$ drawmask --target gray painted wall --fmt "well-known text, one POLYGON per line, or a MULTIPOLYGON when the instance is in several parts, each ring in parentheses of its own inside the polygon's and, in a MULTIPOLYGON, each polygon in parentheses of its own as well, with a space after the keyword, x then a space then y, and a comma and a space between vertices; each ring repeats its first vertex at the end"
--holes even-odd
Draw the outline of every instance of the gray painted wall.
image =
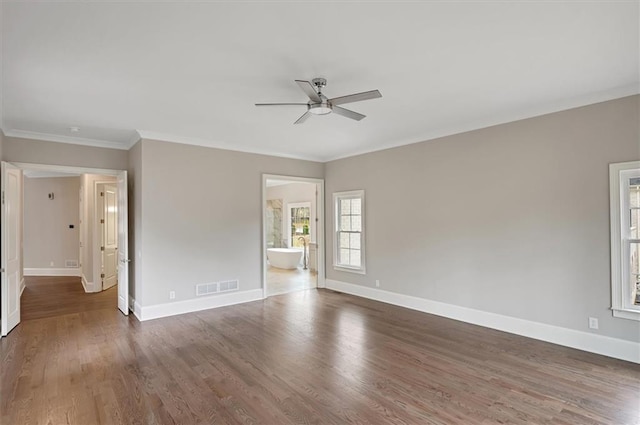
POLYGON ((65 268, 65 260, 79 260, 79 199, 80 177, 32 178, 24 177, 24 268, 65 268), (48 198, 49 192, 54 194, 53 201, 48 198), (73 229, 69 229, 69 225, 74 225, 73 229))
POLYGON ((241 290, 261 289, 262 263, 261 229, 262 223, 262 173, 322 178, 324 165, 320 163, 148 140, 143 140, 141 167, 143 171, 141 181, 135 178, 138 189, 142 196, 140 204, 136 203, 136 208, 141 207, 140 221, 144 223, 140 240, 136 234, 136 261, 142 258, 142 263, 136 265, 136 275, 142 282, 142 299, 145 306, 169 302, 169 290, 176 291, 176 301, 195 298, 195 284, 238 278, 241 290))
POLYGON ((4 160, 11 162, 18 162, 53 165, 75 166, 79 167, 127 170, 128 152, 124 150, 103 148, 43 141, 10 137, 5 136, 3 148, 4 160))
POLYGON ((373 287, 376 278, 381 281, 381 289, 567 328, 588 331, 588 316, 598 317, 600 322, 599 334, 640 342, 640 322, 613 318, 610 310, 610 271, 608 163, 640 160, 639 95, 411 145, 334 161, 326 164, 327 278, 373 287), (366 200, 366 235, 367 275, 360 275, 335 271, 331 264, 333 256, 333 192, 364 188, 366 200))

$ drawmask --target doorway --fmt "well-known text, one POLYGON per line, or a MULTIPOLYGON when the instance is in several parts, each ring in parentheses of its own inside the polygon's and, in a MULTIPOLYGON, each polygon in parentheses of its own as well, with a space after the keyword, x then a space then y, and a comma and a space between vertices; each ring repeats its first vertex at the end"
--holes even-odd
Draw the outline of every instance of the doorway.
POLYGON ((262 240, 263 262, 263 287, 264 297, 320 287, 324 287, 324 181, 319 179, 273 175, 263 175, 263 236, 262 240))
MULTIPOLYGON (((11 273, 2 273, 2 283, 0 288, 1 310, 1 335, 4 336, 20 322, 20 308, 21 294, 25 287, 24 247, 23 240, 25 212, 22 189, 24 180, 23 171, 28 170, 42 173, 63 174, 79 176, 87 174, 107 176, 109 180, 109 200, 103 206, 105 224, 109 226, 108 231, 93 239, 96 243, 103 242, 114 248, 111 252, 105 251, 109 261, 99 261, 99 271, 104 270, 105 277, 109 274, 107 285, 118 282, 117 288, 111 288, 118 309, 124 314, 128 314, 129 293, 128 282, 128 254, 127 243, 128 239, 127 216, 127 173, 123 170, 113 170, 21 163, 8 163, 2 162, 2 189, 11 202, 2 204, 1 230, 3 235, 12 236, 3 239, 3 248, 7 244, 11 249, 2 249, 2 267, 11 269, 11 273), (8 285, 20 281, 20 290, 14 290, 16 285, 8 285)), ((44 263, 40 276, 52 276, 51 269, 56 279, 75 279, 85 284, 82 269, 83 262, 95 257, 91 242, 86 240, 87 232, 82 233, 83 224, 91 225, 86 213, 89 200, 83 197, 83 191, 75 189, 75 194, 78 199, 75 208, 80 211, 77 221, 64 224, 67 232, 77 232, 76 237, 79 241, 75 254, 66 255, 58 268, 48 266, 58 265, 56 261, 44 263)), ((51 202, 56 196, 54 190, 46 195, 51 202)), ((102 274, 93 274, 93 282, 102 274)), ((44 288, 47 284, 38 281, 44 288)))

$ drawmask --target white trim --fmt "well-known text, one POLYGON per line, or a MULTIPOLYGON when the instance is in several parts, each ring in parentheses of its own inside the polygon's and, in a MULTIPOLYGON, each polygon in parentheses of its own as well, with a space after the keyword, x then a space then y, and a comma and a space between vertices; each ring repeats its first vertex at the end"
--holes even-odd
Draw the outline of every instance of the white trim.
POLYGON ((564 98, 555 102, 540 104, 518 109, 509 108, 507 111, 477 120, 464 122, 458 122, 452 125, 433 129, 425 133, 419 134, 414 137, 399 139, 380 144, 372 148, 363 148, 327 157, 314 156, 307 159, 325 163, 351 157, 414 144, 431 141, 445 137, 483 129, 503 124, 511 123, 573 109, 583 107, 636 95, 640 93, 637 83, 628 85, 616 87, 611 89, 570 98, 564 98))
POLYGON ((139 314, 134 308, 134 313, 139 320, 143 321, 193 312, 255 301, 263 299, 263 293, 262 289, 256 289, 252 290, 223 294, 207 297, 203 297, 170 303, 159 304, 148 306, 141 306, 139 314))
POLYGON ((71 276, 78 277, 82 276, 80 268, 24 268, 24 276, 71 276))
POLYGON ((269 174, 262 174, 262 228, 261 232, 262 236, 261 242, 262 258, 262 286, 263 298, 267 298, 267 267, 266 244, 266 222, 267 180, 285 180, 293 182, 308 183, 315 184, 317 189, 316 204, 316 237, 317 273, 316 277, 317 281, 317 287, 321 289, 325 287, 325 218, 325 179, 269 174))
POLYGON ((11 162, 12 165, 21 169, 48 171, 56 171, 73 174, 90 174, 114 176, 117 177, 120 172, 126 170, 107 169, 86 167, 55 165, 31 163, 15 162, 11 162))
POLYGON ((365 190, 356 190, 336 192, 333 193, 333 242, 333 266, 334 270, 365 275, 366 273, 366 227, 365 228, 366 215, 365 190), (360 256, 360 267, 354 267, 338 263, 339 247, 340 241, 338 227, 339 220, 338 201, 347 198, 352 199, 359 198, 361 201, 361 228, 360 233, 361 237, 360 256))
POLYGON ((124 143, 117 141, 110 141, 86 138, 75 137, 28 131, 14 129, 5 132, 5 136, 10 137, 22 138, 36 140, 60 143, 89 146, 122 150, 127 150, 134 145, 129 145, 132 139, 126 140, 128 141, 124 143))
POLYGON ((640 343, 555 326, 483 311, 416 297, 334 280, 327 279, 327 288, 349 294, 448 318, 552 343, 640 364, 640 343))
POLYGON ((94 282, 89 282, 84 274, 82 274, 81 279, 82 284, 84 289, 86 293, 90 293, 101 292, 102 288, 97 286, 94 282))
POLYGON ((295 155, 284 151, 280 152, 275 152, 269 149, 264 149, 253 147, 243 147, 231 144, 227 142, 222 142, 210 139, 197 138, 177 135, 160 132, 156 132, 143 130, 137 130, 141 139, 159 141, 190 145, 230 151, 264 155, 318 162, 322 162, 322 158, 316 155, 295 155))
POLYGON ((21 285, 20 296, 21 297, 26 287, 25 279, 23 274, 20 285, 21 285))
POLYGON ((132 297, 130 296, 128 297, 129 301, 129 307, 130 311, 132 311, 135 317, 140 321, 141 321, 142 313, 142 309, 141 305, 132 297))
POLYGON ((623 229, 622 225, 629 217, 626 215, 628 200, 623 198, 622 193, 626 193, 625 187, 621 183, 623 178, 628 178, 632 175, 640 175, 640 161, 609 164, 610 211, 611 286, 612 300, 611 306, 614 317, 640 321, 640 309, 636 310, 630 307, 625 299, 625 289, 629 290, 628 285, 629 280, 626 257, 628 255, 627 244, 629 236, 623 229))

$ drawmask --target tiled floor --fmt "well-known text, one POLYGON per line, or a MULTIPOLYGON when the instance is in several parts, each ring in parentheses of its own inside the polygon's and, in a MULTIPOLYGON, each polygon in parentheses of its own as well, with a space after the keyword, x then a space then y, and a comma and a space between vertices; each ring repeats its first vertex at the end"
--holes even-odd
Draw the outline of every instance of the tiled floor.
POLYGON ((267 296, 280 294, 313 288, 317 287, 317 274, 315 271, 305 270, 301 267, 293 270, 286 270, 268 266, 267 273, 267 296))

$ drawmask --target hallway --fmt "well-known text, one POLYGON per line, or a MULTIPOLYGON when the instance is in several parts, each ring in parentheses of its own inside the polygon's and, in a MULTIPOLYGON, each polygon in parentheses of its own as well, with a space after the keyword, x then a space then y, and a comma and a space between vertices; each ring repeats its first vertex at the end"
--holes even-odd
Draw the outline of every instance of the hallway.
POLYGON ((84 312, 108 309, 117 309, 117 285, 98 293, 85 293, 79 277, 51 276, 25 276, 25 288, 21 298, 21 321, 46 318, 84 312))

